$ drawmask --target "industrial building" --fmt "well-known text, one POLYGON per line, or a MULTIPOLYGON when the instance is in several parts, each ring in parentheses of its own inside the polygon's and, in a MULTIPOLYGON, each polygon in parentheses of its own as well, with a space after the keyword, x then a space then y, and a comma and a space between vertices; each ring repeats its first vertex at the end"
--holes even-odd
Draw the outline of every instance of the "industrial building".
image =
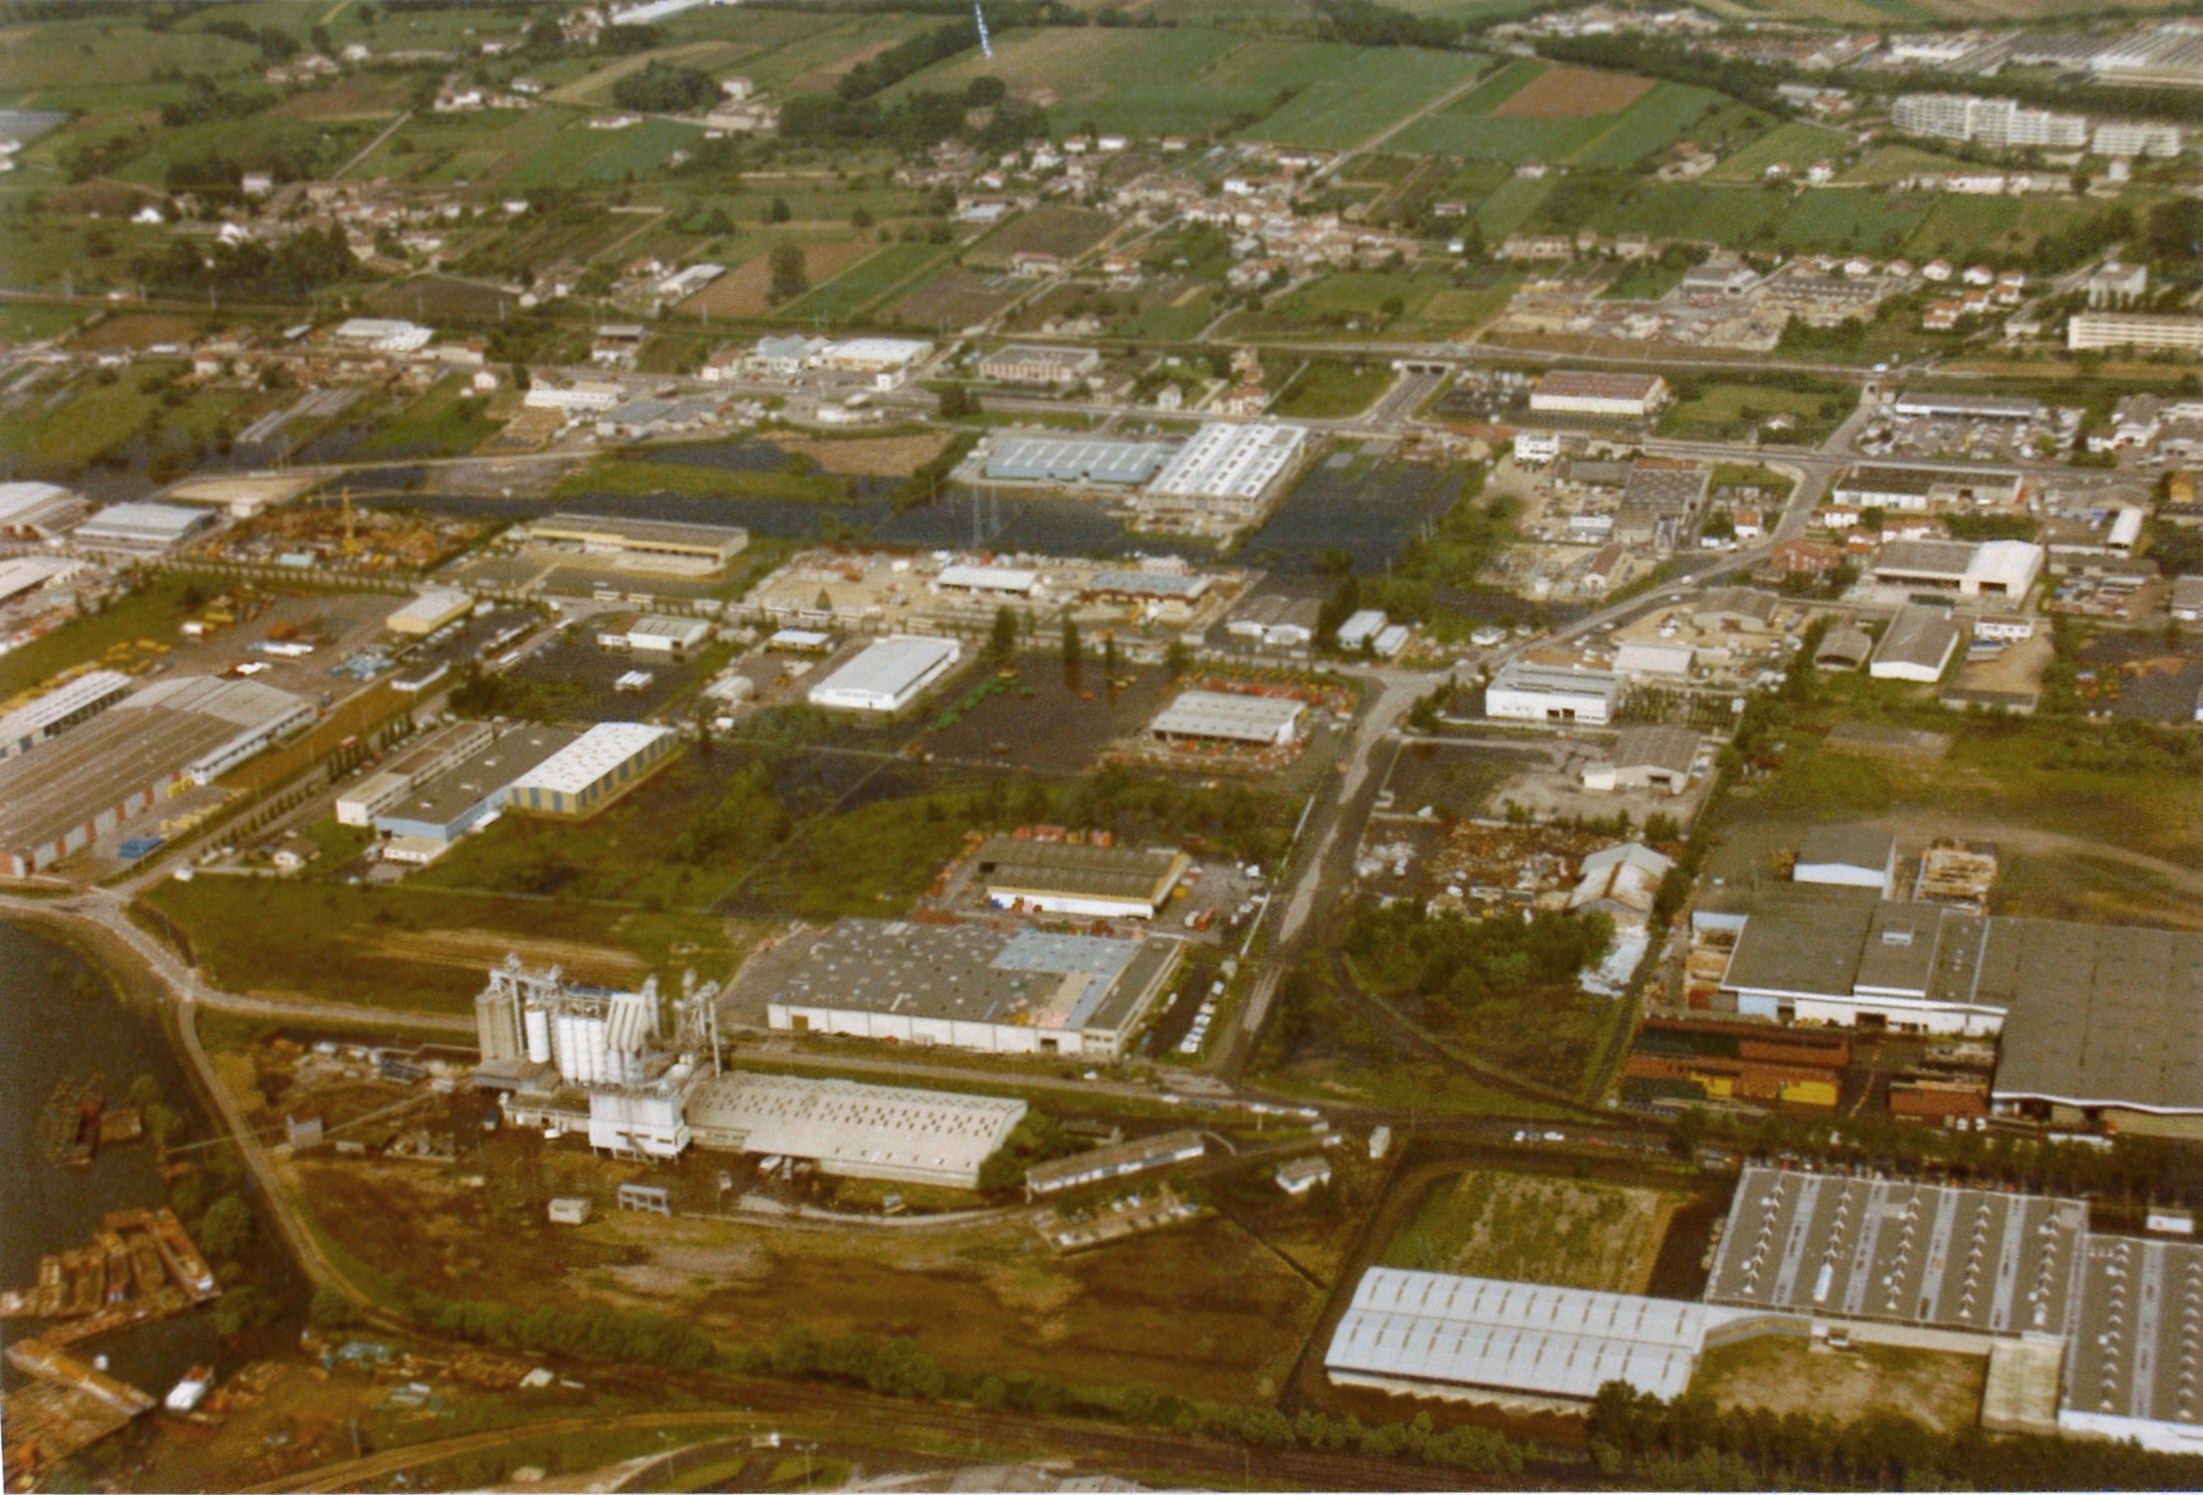
POLYGON ((0 482, 0 538, 19 540, 44 540, 65 532, 85 517, 88 507, 84 500, 70 490, 51 483, 32 481, 0 482))
POLYGON ((1487 717, 1504 720, 1605 725, 1611 720, 1620 696, 1620 680, 1611 672, 1558 668, 1511 661, 1486 685, 1485 710, 1487 717))
POLYGON ((502 802, 511 809, 564 818, 582 818, 594 813, 643 779, 678 750, 681 738, 673 728, 637 723, 599 723, 510 782, 502 802))
POLYGON ((2045 559, 2042 545, 2021 541, 1969 542, 1928 540, 1895 540, 1882 545, 1872 567, 1875 580, 1887 584, 1954 590, 1963 597, 1990 596, 2023 599, 2040 574, 2045 559))
POLYGON ((1036 598, 1042 589, 1042 573, 1036 569, 986 564, 959 564, 947 565, 934 577, 933 585, 936 590, 960 592, 1001 597, 1036 598))
POLYGON ((2146 1449, 2193 1456, 2203 1452, 2203 1404, 2199 1404, 2198 1367, 2203 1360, 2203 1248, 2194 1243, 2091 1235, 2085 1239, 2057 1424, 2067 1432, 2136 1442, 2146 1449))
MULTIPOLYGON (((375 786, 371 797, 380 806, 366 812, 374 829, 391 841, 384 853, 396 860, 426 860, 503 806, 506 789, 521 776, 577 741, 581 734, 576 729, 529 724, 514 727, 434 767, 426 767, 409 776, 412 781, 394 797, 385 786, 375 786)), ((352 792, 366 800, 375 781, 371 779, 352 792)))
POLYGON ((974 367, 980 378, 997 382, 1031 385, 1064 386, 1075 384, 1100 367, 1101 356, 1095 349, 1073 346, 1011 345, 984 355, 974 367))
POLYGON ((423 591, 384 619, 384 627, 392 633, 407 637, 424 637, 466 617, 474 608, 474 599, 465 592, 448 588, 432 588, 423 591))
POLYGON ((991 1052, 1114 1058, 1164 989, 1182 952, 1176 940, 1133 940, 965 925, 845 918, 819 934, 790 940, 742 977, 763 986, 769 1027, 777 1031, 842 1035, 991 1052))
POLYGON ((1305 708, 1304 702, 1288 697, 1271 697, 1210 690, 1182 691, 1150 724, 1149 733, 1165 740, 1215 741, 1270 746, 1289 745, 1305 708))
POLYGON ((1557 370, 1545 375, 1531 393, 1529 404, 1533 414, 1640 419, 1651 417, 1666 404, 1671 395, 1664 379, 1656 375, 1565 370, 1557 370))
POLYGON ((165 679, 129 695, 71 731, 68 751, 31 752, 0 760, 0 869, 20 878, 50 866, 159 803, 208 782, 314 718, 310 702, 253 681, 187 676, 165 679))
POLYGON ((933 345, 926 341, 880 337, 861 337, 829 343, 818 355, 819 365, 832 370, 878 376, 906 373, 924 362, 932 353, 933 345))
POLYGON ((954 639, 898 634, 875 641, 808 690, 807 698, 812 705, 825 709, 890 714, 904 709, 931 685, 950 673, 962 656, 961 645, 954 639))
POLYGON ((2018 472, 1901 465, 1861 464, 1847 469, 1835 483, 1831 496, 1835 502, 1861 508, 1878 507, 1886 510, 1923 511, 1939 505, 2009 507, 2020 502, 2021 480, 2018 472))
POLYGON ((1035 1165, 1026 1172, 1027 1195, 1035 1198, 1095 1184, 1110 1182, 1205 1157, 1207 1143, 1200 1130, 1184 1129, 1095 1147, 1079 1153, 1035 1165))
POLYGON ((14 757, 107 709, 127 696, 133 685, 131 678, 113 670, 94 670, 66 681, 0 718, 0 761, 14 757))
POLYGON ((1672 1400, 1687 1388, 1702 1352, 1712 1343, 1794 1328, 1779 1316, 1688 1301, 1381 1267, 1367 1268, 1325 1352, 1325 1372, 1332 1382, 1410 1395, 1580 1410, 1607 1382, 1620 1381, 1640 1393, 1672 1400))
POLYGON ((1895 895, 1896 843, 1894 835, 1865 826, 1825 824, 1812 827, 1803 834, 1792 869, 1793 882, 1872 889, 1885 899, 1895 895))
POLYGON ((89 548, 112 549, 149 554, 165 551, 201 532, 213 528, 217 517, 212 510, 148 502, 110 504, 76 527, 70 537, 73 543, 89 548))
POLYGON ((694 1144, 700 1147, 810 1161, 825 1174, 976 1190, 983 1165, 1006 1141, 1026 1115, 1027 1103, 1019 1099, 763 1074, 735 1073, 702 1078, 687 1097, 686 1118, 694 1144))
POLYGON ((530 522, 527 532, 536 543, 577 547, 586 553, 609 553, 684 559, 724 568, 748 545, 747 531, 736 527, 619 517, 563 513, 530 522))
POLYGON ((1267 492, 1296 466, 1307 437, 1307 428, 1293 424, 1212 422, 1204 425, 1166 464, 1147 487, 1147 496, 1190 500, 1242 515, 1252 514, 1267 492))
POLYGON ((1895 613, 1871 656, 1868 670, 1870 677, 1932 684, 1940 679, 1956 652, 1964 632, 1946 609, 1908 603, 1895 613))
POLYGON ((1093 572, 1086 580, 1082 595, 1101 600, 1142 601, 1189 606, 1206 596, 1214 581, 1206 575, 1164 571, 1105 569, 1093 572))
POLYGON ((710 640, 713 630, 710 622, 702 617, 643 615, 619 620, 597 632, 599 647, 641 654, 662 655, 678 660, 710 640))
POLYGON ((377 817, 399 803, 412 788, 433 778, 489 745, 494 731, 488 722, 460 719, 435 728, 401 750, 372 775, 337 795, 334 810, 338 824, 363 828, 371 826, 377 817))
POLYGON ((2095 1121, 2124 1134, 2203 1138, 2203 933, 1997 916, 1982 956, 1978 990, 2007 1009, 1990 1099, 1997 1110, 2038 1113, 2054 1124, 2077 1127, 2095 1121))
POLYGON ((1605 759, 1587 766, 1582 774, 1585 788, 1596 791, 1629 790, 1656 788, 1676 796, 1686 791, 1702 751, 1699 734, 1686 727, 1668 726, 1635 726, 1622 729, 1605 759))
POLYGON ((1896 415, 1908 418, 1959 420, 1999 419, 2020 422, 2041 420, 2045 414, 2045 408, 2040 401, 2023 397, 1947 393, 1906 390, 1891 405, 1896 415))
POLYGON ((1153 918, 1191 868, 1191 858, 1176 850, 1140 850, 1110 846, 1031 840, 999 835, 986 840, 970 859, 974 874, 992 904, 1004 909, 1105 918, 1153 918))
POLYGON ((1647 1018, 1623 1061, 1621 1095, 1625 1105, 1658 1110, 1734 1101, 1831 1109, 1838 1104, 1851 1062, 1852 1042, 1845 1034, 1814 1030, 1785 1030, 1759 1024, 1723 1023, 1696 1017, 1683 1020, 1647 1018))
POLYGON ((1980 1351, 1987 1336, 2058 1336, 2065 1333, 2089 1216, 2082 1201, 1935 1184, 1754 1167, 1743 1170, 1705 1294, 1707 1302, 1844 1321, 1853 1335, 1922 1347, 1980 1351))
POLYGON ((1740 1016, 1976 1036, 1994 1034, 2004 1025, 2008 995, 1980 988, 1976 979, 1989 921, 1949 907, 1883 899, 1872 889, 1795 885, 1770 890, 1753 897, 1721 981, 1721 990, 1740 1016))
POLYGON ((1169 443, 1091 438, 1007 434, 997 439, 985 459, 983 474, 989 481, 1088 484, 1113 487, 1133 487, 1149 480, 1178 449, 1169 443))

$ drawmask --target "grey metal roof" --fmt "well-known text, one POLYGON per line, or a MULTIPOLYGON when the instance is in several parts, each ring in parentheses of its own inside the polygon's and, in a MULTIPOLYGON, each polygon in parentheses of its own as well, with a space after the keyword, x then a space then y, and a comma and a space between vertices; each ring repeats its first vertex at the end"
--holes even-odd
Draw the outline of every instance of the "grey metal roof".
POLYGON ((1800 839, 1797 860, 1800 864, 1813 865, 1835 864, 1883 871, 1888 866, 1894 853, 1895 839, 1893 834, 1862 825, 1823 824, 1809 828, 1800 839))
POLYGON ((1944 609, 1908 605, 1899 609, 1889 625, 1873 657, 1876 664, 1891 663, 1939 671, 1947 663, 1961 636, 1961 629, 1944 609))
POLYGON ((1027 1103, 1018 1099, 776 1075, 733 1073, 704 1079, 687 1098, 686 1116, 699 1141, 764 1154, 780 1154, 817 1160, 826 1171, 861 1176, 923 1172, 973 1176, 1026 1114, 1027 1103))
POLYGON ((1894 540, 1883 545, 1872 568, 1877 574, 1908 575, 1955 582, 1962 578, 1973 556, 1975 547, 1968 542, 1933 540, 1894 540))
POLYGON ((1153 720, 1150 730, 1158 736, 1183 736, 1254 742, 1272 742, 1302 714, 1306 706, 1298 700, 1202 690, 1185 691, 1153 720))
POLYGON ((2203 933, 2000 917, 1993 921, 1978 982, 1982 997, 2008 1006, 1993 1091, 1998 1097, 2052 1100, 2081 1106, 2118 1105, 2160 1112, 2203 1112, 2203 933))
POLYGON ((1677 773, 1686 773, 1695 762, 1700 742, 1699 735, 1687 727, 1671 726, 1637 726, 1625 728, 1618 734, 1611 756, 1616 768, 1650 767, 1677 773))
POLYGON ((988 890, 1008 894, 1050 894, 1160 901, 1187 861, 1180 852, 1023 840, 997 835, 983 844, 973 860, 988 890))
POLYGON ((1706 1291, 1707 1302, 1992 1334, 2063 1333, 2088 1215, 2078 1200, 1750 1166, 1740 1180, 1706 1291))
POLYGON ((1365 1272, 1325 1354, 1326 1372, 1589 1400, 1608 1381, 1621 1380, 1640 1392, 1671 1399, 1687 1387, 1709 1328, 1745 1317, 1701 1303, 1373 1266, 1365 1272))
POLYGON ((579 729, 532 725, 515 727, 414 789, 375 817, 378 825, 386 820, 449 827, 485 801, 581 738, 579 729))
POLYGON ((1093 482, 1131 486, 1147 480, 1178 450, 1176 444, 1085 438, 1006 436, 998 441, 986 460, 985 471, 987 477, 1011 481, 1093 482))

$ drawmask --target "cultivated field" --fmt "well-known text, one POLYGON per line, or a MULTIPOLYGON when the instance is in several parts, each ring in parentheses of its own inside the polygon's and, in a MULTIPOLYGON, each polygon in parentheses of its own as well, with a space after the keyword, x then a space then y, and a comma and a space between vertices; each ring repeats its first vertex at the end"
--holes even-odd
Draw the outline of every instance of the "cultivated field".
POLYGON ((1381 1260, 1389 1266, 1629 1293, 1646 1290, 1670 1214, 1684 1197, 1660 1190, 1479 1169, 1435 1183, 1412 1218, 1388 1245, 1381 1260))
POLYGON ((1366 79, 1344 74, 1327 76, 1310 83, 1283 106, 1243 133, 1248 138, 1316 149, 1341 150, 1360 144, 1478 76, 1484 65, 1479 59, 1410 49, 1398 49, 1386 55, 1384 88, 1368 88, 1366 79))
MULTIPOLYGON (((725 274, 680 305, 684 313, 716 319, 737 320, 763 316, 771 307, 772 272, 769 254, 760 254, 725 274)), ((802 245, 806 278, 814 285, 823 284, 873 251, 873 247, 861 240, 817 240, 802 245)))
POLYGON ((1544 70, 1491 111, 1491 117, 1503 119, 1577 119, 1618 113, 1652 90, 1655 84, 1650 79, 1563 65, 1544 70))
POLYGON ((918 328, 944 327, 953 330, 979 324, 998 312, 1019 294, 1015 286, 974 272, 952 269, 914 289, 887 308, 886 321, 918 328))
POLYGON ((1114 225, 1109 215, 1100 211, 1046 204, 1016 218, 976 243, 966 255, 968 262, 981 266, 1008 265, 1017 254, 1047 254, 1067 262, 1086 254, 1106 238, 1114 225))

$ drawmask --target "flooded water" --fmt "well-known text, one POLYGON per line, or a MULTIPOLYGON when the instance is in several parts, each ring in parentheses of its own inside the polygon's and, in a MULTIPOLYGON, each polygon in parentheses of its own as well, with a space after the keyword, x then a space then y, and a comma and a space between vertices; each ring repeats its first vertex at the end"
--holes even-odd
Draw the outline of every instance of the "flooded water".
POLYGON ((1333 458, 1306 475, 1259 530, 1247 539, 1240 552, 1246 561, 1289 576, 1321 570, 1316 561, 1327 552, 1345 552, 1359 573, 1379 572, 1398 559, 1423 528, 1443 515, 1461 493, 1463 475, 1432 468, 1385 464, 1365 468, 1333 458))
MULTIPOLYGON (((107 1212, 169 1203, 152 1147, 146 1140, 104 1150, 86 1169, 48 1159, 37 1142, 38 1119, 58 1085, 96 1078, 109 1104, 121 1104, 135 1077, 150 1074, 180 1119, 178 1143, 209 1136, 211 1131, 155 1007, 125 998, 107 973, 72 945, 27 924, 0 920, 0 988, 9 1042, 0 1045, 0 1286, 33 1285, 41 1257, 88 1246, 107 1212)), ((304 1292, 293 1264, 264 1250, 249 1264, 248 1279, 276 1293, 286 1306, 287 1318, 255 1337, 255 1346, 223 1344, 209 1307, 85 1343, 80 1353, 107 1356, 113 1373, 158 1398, 197 1363, 228 1373, 277 1336, 296 1335, 304 1292)), ((37 1319, 0 1322, 0 1339, 24 1338, 46 1326, 37 1319)), ((268 1240, 274 1229, 263 1217, 258 1234, 268 1240)))

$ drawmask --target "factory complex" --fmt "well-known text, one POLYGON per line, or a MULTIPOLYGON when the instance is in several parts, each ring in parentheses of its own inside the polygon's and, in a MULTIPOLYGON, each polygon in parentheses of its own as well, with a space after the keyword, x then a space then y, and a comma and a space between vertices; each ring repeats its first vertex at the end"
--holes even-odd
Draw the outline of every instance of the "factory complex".
POLYGON ((559 969, 530 970, 508 957, 475 1000, 481 1059, 475 1070, 476 1087, 500 1094, 502 1110, 515 1124, 584 1132, 593 1148, 617 1157, 671 1159, 694 1147, 807 1161, 826 1174, 973 1189, 986 1160, 1002 1147, 1027 1112, 1022 1100, 743 1072, 724 1073, 699 1061, 698 1050, 716 1046, 716 987, 690 988, 673 1004, 679 1016, 676 1033, 665 1032, 655 980, 633 992, 571 983, 559 969))
POLYGON ((2203 1452, 2203 1407, 2196 1376, 2203 1345, 2203 1244, 2098 1234, 2076 1198, 1748 1165, 1712 1251, 1711 1275, 1700 1302, 1383 1267, 1366 1269, 1325 1353, 1330 1380, 1412 1396, 1477 1400, 1526 1409, 1581 1410, 1609 1380, 1670 1401, 1686 1391, 1704 1349, 1742 1339, 1774 1335, 1814 1344, 1864 1342, 1988 1357, 1987 1425, 2128 1439, 2160 1452, 2203 1452))
POLYGON ((430 861, 467 832, 507 808, 572 819, 590 815, 641 780, 679 748, 679 735, 669 728, 633 723, 606 723, 583 729, 528 724, 512 726, 493 736, 485 723, 459 722, 441 729, 339 799, 338 815, 345 824, 369 824, 384 838, 382 856, 401 863, 430 861))
POLYGON ((211 781, 315 718, 310 701, 252 681, 181 675, 159 681, 111 703, 101 713, 70 728, 66 749, 43 743, 0 761, 0 868, 19 878, 43 870, 156 805, 211 781))
POLYGON ((1177 942, 1063 934, 971 924, 844 918, 822 931, 796 931, 775 948, 754 958, 736 980, 736 994, 762 1000, 767 1025, 772 1031, 843 1036, 998 1053, 1114 1058, 1157 1000, 1177 966, 1182 948, 1177 942))

